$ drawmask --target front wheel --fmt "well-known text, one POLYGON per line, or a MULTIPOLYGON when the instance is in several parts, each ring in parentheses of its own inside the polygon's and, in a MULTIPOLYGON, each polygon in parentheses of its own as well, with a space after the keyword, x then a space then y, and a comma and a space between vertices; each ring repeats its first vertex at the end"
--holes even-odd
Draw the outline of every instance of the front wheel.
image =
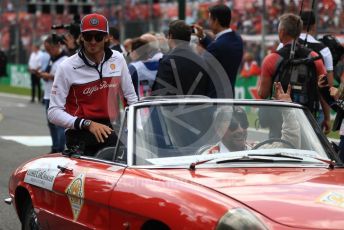
POLYGON ((39 230, 39 224, 38 222, 37 215, 34 210, 32 203, 30 199, 29 199, 25 202, 24 209, 22 223, 22 230, 39 230))

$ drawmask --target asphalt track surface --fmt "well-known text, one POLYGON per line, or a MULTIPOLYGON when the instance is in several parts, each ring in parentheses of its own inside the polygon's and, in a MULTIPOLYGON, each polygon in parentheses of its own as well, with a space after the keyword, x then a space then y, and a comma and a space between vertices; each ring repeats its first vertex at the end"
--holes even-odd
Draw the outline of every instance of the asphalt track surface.
POLYGON ((0 230, 17 230, 21 229, 21 225, 13 206, 9 206, 3 202, 3 199, 8 197, 8 181, 13 170, 23 163, 32 158, 41 155, 50 151, 49 133, 47 125, 44 106, 40 103, 30 103, 28 97, 24 97, 12 96, 0 93, 0 199, 0 230))

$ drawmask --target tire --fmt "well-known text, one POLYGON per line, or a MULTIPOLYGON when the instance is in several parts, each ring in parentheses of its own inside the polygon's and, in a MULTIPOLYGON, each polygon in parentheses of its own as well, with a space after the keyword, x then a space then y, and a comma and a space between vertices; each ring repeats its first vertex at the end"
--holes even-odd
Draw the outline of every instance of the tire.
POLYGON ((40 230, 39 225, 37 217, 37 215, 34 210, 31 200, 26 200, 23 211, 22 226, 22 230, 40 230))

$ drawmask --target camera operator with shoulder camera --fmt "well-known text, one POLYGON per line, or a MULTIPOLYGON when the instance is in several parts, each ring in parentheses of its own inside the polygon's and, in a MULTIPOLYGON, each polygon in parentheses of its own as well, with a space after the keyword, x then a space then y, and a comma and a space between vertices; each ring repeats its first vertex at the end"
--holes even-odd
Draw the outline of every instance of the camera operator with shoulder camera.
POLYGON ((62 127, 67 128, 66 135, 66 144, 69 149, 79 149, 83 155, 93 156, 102 148, 115 145, 117 137, 113 129, 113 123, 119 120, 121 105, 136 103, 137 98, 125 59, 122 54, 109 48, 109 31, 107 19, 102 15, 93 13, 84 16, 81 22, 80 50, 60 64, 57 70, 52 88, 48 117, 51 122, 62 127))
POLYGON ((79 45, 80 27, 80 16, 75 14, 74 18, 74 22, 70 24, 53 25, 51 28, 53 31, 52 37, 55 43, 60 43, 65 45, 68 56, 71 56, 77 52, 80 47, 79 45), (56 30, 60 30, 61 29, 65 30, 68 32, 66 34, 60 35, 56 33, 56 30))

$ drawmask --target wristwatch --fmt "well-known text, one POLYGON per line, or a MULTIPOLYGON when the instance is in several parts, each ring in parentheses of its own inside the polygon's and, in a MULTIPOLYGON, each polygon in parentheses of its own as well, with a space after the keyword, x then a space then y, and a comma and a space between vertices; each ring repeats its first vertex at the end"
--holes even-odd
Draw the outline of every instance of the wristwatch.
POLYGON ((82 128, 86 130, 88 130, 92 122, 91 120, 84 120, 82 124, 82 128))

